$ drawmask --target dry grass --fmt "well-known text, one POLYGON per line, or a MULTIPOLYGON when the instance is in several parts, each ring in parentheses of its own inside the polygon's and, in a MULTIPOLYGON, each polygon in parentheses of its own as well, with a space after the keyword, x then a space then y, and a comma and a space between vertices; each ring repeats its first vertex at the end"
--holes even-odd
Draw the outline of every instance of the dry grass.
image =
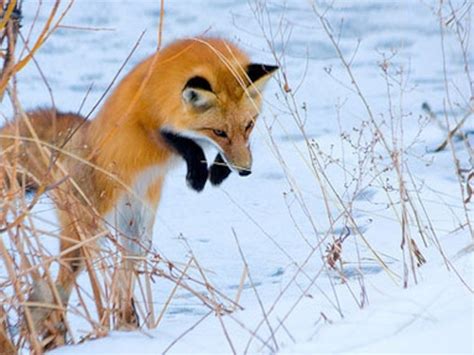
MULTIPOLYGON (((454 230, 440 232, 431 216, 423 193, 425 186, 411 172, 409 160, 413 147, 433 117, 424 117, 419 123, 419 130, 412 141, 407 141, 403 123, 410 117, 404 105, 405 96, 409 95, 409 69, 397 60, 397 53, 381 54, 379 65, 380 75, 385 80, 387 105, 386 112, 375 114, 370 100, 361 87, 352 63, 357 54, 360 42, 351 55, 345 56, 340 48, 338 26, 328 20, 334 2, 310 2, 318 29, 335 50, 345 77, 333 75, 331 68, 326 68, 326 73, 340 85, 343 92, 358 99, 365 111, 365 120, 351 132, 341 130, 340 141, 342 156, 320 147, 306 129, 307 118, 306 105, 299 100, 297 93, 300 83, 289 82, 285 70, 285 57, 284 50, 291 39, 291 21, 272 21, 265 1, 254 1, 252 10, 274 59, 282 69, 277 79, 279 84, 278 107, 271 107, 271 117, 264 120, 264 134, 267 138, 267 142, 285 174, 290 190, 284 198, 294 200, 307 218, 307 225, 313 226, 313 234, 304 233, 300 235, 309 246, 307 258, 297 262, 288 255, 289 261, 297 265, 297 269, 253 331, 257 333, 300 276, 307 281, 308 288, 301 290, 301 296, 272 330, 271 337, 278 336, 286 321, 311 289, 315 289, 316 280, 324 273, 333 279, 334 272, 344 282, 344 267, 348 264, 362 265, 359 249, 359 245, 367 247, 373 259, 396 284, 406 288, 418 282, 418 269, 427 262, 422 250, 432 247, 436 248, 447 269, 452 271, 469 291, 473 292, 472 283, 462 277, 444 251, 438 234, 453 233, 454 230), (385 195, 386 207, 391 213, 390 219, 397 222, 399 228, 401 256, 395 249, 391 257, 381 254, 373 247, 353 216, 358 204, 357 195, 369 189, 375 189, 385 195), (303 174, 291 170, 272 134, 276 125, 285 133, 289 116, 293 120, 305 142, 305 151, 295 145, 295 150, 300 154, 320 191, 327 214, 328 232, 321 232, 316 226, 317 216, 311 212, 308 201, 314 196, 309 196, 301 189, 297 174, 303 174), (345 260, 343 244, 346 239, 351 239, 356 250, 357 260, 345 260), (326 173, 329 169, 346 177, 344 186, 337 186, 326 173), (385 260, 401 257, 403 270, 389 267, 385 260), (306 274, 305 267, 311 263, 322 265, 320 269, 312 275, 306 274), (358 156, 358 166, 347 165, 344 156, 358 156), (347 233, 340 235, 334 230, 336 225, 343 226, 347 233), (326 252, 321 249, 321 245, 327 245, 326 252)), ((473 88, 468 59, 471 24, 471 5, 465 2, 455 5, 450 1, 440 1, 432 11, 439 20, 443 53, 445 84, 445 94, 448 99, 444 106, 445 119, 441 121, 447 137, 434 152, 449 148, 452 154, 453 172, 459 183, 460 191, 457 204, 463 212, 464 216, 457 229, 462 229, 474 239, 469 203, 473 190, 471 185, 474 168, 474 160, 469 140, 462 127, 474 113, 473 88), (457 105, 449 101, 453 90, 459 90, 449 77, 443 43, 445 31, 455 32, 459 43, 459 53, 464 62, 466 85, 472 91, 456 96, 459 101, 466 103, 460 116, 456 112, 457 105), (464 147, 455 146, 452 140, 457 137, 464 147)), ((360 290, 353 289, 346 283, 348 290, 361 308, 366 305, 367 297, 363 271, 360 267, 358 281, 360 290)), ((321 297, 330 298, 336 310, 343 316, 337 293, 334 287, 330 296, 321 291, 321 297)), ((336 105, 338 120, 342 105, 336 105)), ((254 339, 250 337, 246 352, 254 339)), ((295 230, 301 230, 296 221, 295 230)), ((450 208, 446 203, 445 208, 448 212, 450 208)))
MULTIPOLYGON (((373 263, 377 263, 394 283, 406 287, 418 281, 418 268, 427 262, 422 249, 432 244, 438 251, 447 268, 456 272, 462 282, 472 291, 471 287, 457 272, 454 266, 444 253, 435 224, 427 210, 419 182, 411 173, 406 157, 413 142, 406 142, 403 127, 403 98, 406 93, 406 68, 397 66, 391 57, 381 57, 379 74, 385 79, 387 95, 387 113, 390 129, 381 129, 382 123, 374 113, 370 101, 360 86, 350 58, 345 57, 339 47, 337 37, 326 16, 331 9, 312 2, 315 21, 335 50, 347 77, 342 80, 363 105, 367 118, 353 134, 341 131, 340 145, 343 153, 358 155, 358 166, 347 166, 345 161, 318 146, 306 131, 306 113, 296 94, 298 85, 289 82, 283 57, 276 51, 275 37, 286 32, 283 28, 271 28, 265 1, 254 1, 252 6, 262 34, 280 67, 278 102, 297 126, 306 143, 304 150, 297 149, 321 194, 326 211, 328 230, 322 233, 308 204, 310 197, 302 191, 298 177, 288 166, 272 133, 271 125, 275 123, 285 130, 278 108, 270 107, 271 117, 262 120, 263 135, 279 163, 291 190, 289 194, 307 218, 313 233, 297 233, 308 246, 306 258, 296 260, 248 214, 249 221, 257 226, 265 237, 286 257, 295 270, 269 305, 262 301, 252 279, 252 272, 235 233, 236 246, 242 259, 243 269, 239 289, 234 300, 223 294, 210 283, 205 269, 189 249, 189 258, 185 264, 178 264, 164 258, 153 250, 139 260, 135 275, 137 287, 128 291, 134 294, 134 305, 144 330, 158 327, 179 289, 186 289, 209 311, 168 346, 166 352, 214 312, 231 352, 238 352, 223 318, 239 326, 249 337, 244 351, 248 352, 254 342, 270 352, 278 351, 281 331, 293 338, 285 323, 303 299, 315 289, 334 306, 335 311, 343 317, 343 308, 339 302, 335 274, 340 278, 358 306, 362 308, 368 303, 359 247, 365 246, 373 263), (383 193, 393 220, 399 224, 401 255, 402 270, 395 270, 388 265, 387 258, 373 247, 354 217, 358 195, 374 185, 383 193), (242 322, 232 313, 240 308, 239 301, 245 279, 249 280, 262 314, 260 322, 251 327, 242 322), (171 282, 171 291, 159 308, 152 292, 152 282, 171 282), (274 320, 275 311, 288 292, 296 287, 302 292, 283 315, 274 320), (327 173, 328 167, 336 168, 348 178, 345 189, 334 185, 327 173), (353 283, 345 282, 344 269, 348 262, 358 264, 357 291, 353 283), (345 242, 350 239, 355 241, 350 247, 356 248, 357 260, 345 260, 345 242), (330 275, 331 289, 326 292, 315 285, 323 274, 330 275), (316 271, 308 272, 306 267, 312 263, 320 266, 316 271), (336 233, 336 226, 345 226, 343 234, 336 233), (268 329, 264 336, 260 332, 263 327, 268 329), (398 114, 392 109, 398 104, 398 114), (298 283, 302 278, 304 285, 298 283)), ((3 152, 0 157, 0 252, 5 270, 0 277, 0 347, 7 353, 29 350, 39 354, 51 339, 39 337, 46 329, 35 329, 29 311, 34 305, 28 299, 32 286, 40 281, 46 281, 54 292, 54 282, 61 255, 44 247, 45 236, 59 241, 67 237, 56 228, 56 232, 42 230, 38 225, 44 223, 31 212, 39 200, 39 192, 31 198, 15 177, 24 170, 16 159, 6 159, 3 152)), ((68 343, 77 343, 107 335, 109 331, 120 326, 119 289, 125 256, 113 233, 82 230, 76 225, 82 242, 73 248, 84 247, 88 285, 74 285, 78 302, 64 307, 55 291, 56 304, 42 305, 58 311, 56 317, 66 319, 68 343), (82 319, 89 327, 78 337, 78 330, 69 328, 66 312, 82 319)), ((1 7, 6 9, 0 18, 0 32, 2 48, 0 80, 0 95, 10 102, 17 118, 26 116, 17 97, 15 75, 27 65, 32 65, 33 55, 58 27, 73 4, 69 2, 60 14, 58 1, 51 5, 50 16, 41 25, 43 29, 38 39, 32 40, 29 35, 23 40, 23 57, 15 58, 14 53, 18 53, 18 22, 14 10, 17 2, 0 0, 1 7)), ((446 131, 446 139, 436 150, 450 149, 455 174, 459 184, 459 204, 464 210, 464 220, 459 224, 474 238, 472 222, 469 218, 474 172, 472 147, 461 129, 474 110, 471 91, 465 113, 460 117, 451 117, 454 105, 449 99, 437 105, 444 107, 445 119, 428 115, 427 121, 435 119, 446 131), (452 144, 455 138, 461 139, 470 161, 461 161, 459 149, 452 144)), ((61 210, 69 210, 73 221, 86 217, 97 225, 103 223, 93 207, 80 204, 71 192, 78 187, 56 160, 54 148, 35 139, 45 161, 49 164, 54 183, 46 186, 44 177, 33 176, 41 188, 61 210)), ((438 9, 442 44, 444 31, 455 31, 466 68, 466 79, 472 89, 465 30, 471 26, 468 17, 460 17, 452 2, 440 2, 438 9)), ((164 15, 162 10, 158 30, 158 50, 161 46, 164 15)), ((452 98, 448 75, 445 67, 445 89, 447 98, 452 98)), ((22 138, 18 137, 11 149, 18 151, 22 138)), ((47 333, 54 335, 57 330, 52 322, 47 333)), ((424 128, 428 122, 421 122, 420 133, 424 128)), ((321 320, 332 322, 322 313, 321 320)), ((293 219, 298 232, 298 223, 293 219)))
MULTIPOLYGON (((27 65, 32 65, 33 55, 45 42, 56 29, 61 27, 61 22, 73 4, 73 0, 67 3, 60 14, 61 0, 51 5, 50 14, 44 23, 34 23, 30 26, 44 26, 39 37, 32 42, 30 35, 23 37, 19 30, 20 10, 15 0, 0 2, 1 8, 6 8, 1 17, 0 34, 4 50, 1 59, 3 63, 0 79, 0 95, 5 93, 4 102, 9 101, 16 117, 28 123, 33 138, 19 137, 1 137, 15 139, 15 143, 0 155, 0 252, 3 267, 0 282, 0 348, 2 352, 13 354, 20 351, 29 350, 37 354, 63 343, 50 343, 63 329, 57 329, 57 322, 61 319, 65 320, 66 343, 78 343, 91 339, 106 336, 109 331, 121 327, 120 319, 122 311, 119 307, 124 280, 122 271, 128 259, 115 234, 107 230, 97 232, 96 226, 104 223, 87 198, 57 159, 58 153, 66 154, 82 163, 87 163, 82 159, 39 140, 16 94, 16 74, 27 65), (59 265, 66 255, 78 248, 82 248, 89 283, 76 284, 74 292, 78 301, 74 304, 63 305, 54 283, 59 265), (68 238, 53 221, 44 221, 32 211, 45 191, 58 210, 66 211, 72 221, 76 221, 72 227, 80 236, 80 242, 59 253, 45 247, 45 239, 53 240, 57 243, 68 238), (36 159, 42 159, 49 167, 48 176, 32 176, 22 167, 18 157, 19 147, 25 140, 35 144, 41 154, 36 159), (45 284, 55 298, 55 304, 38 304, 31 301, 31 291, 34 284, 45 284), (36 329, 30 311, 40 306, 55 311, 43 329, 36 329), (38 191, 30 197, 18 176, 32 179, 39 185, 38 191), (83 320, 80 324, 87 324, 86 329, 72 329, 67 320, 67 314, 83 320), (23 57, 14 58, 19 48, 18 38, 23 38, 23 57), (50 227, 47 232, 37 225, 46 224, 50 227), (44 181, 55 181, 48 185, 44 181), (85 220, 89 223, 78 223, 85 220)), ((152 329, 159 326, 178 289, 186 290, 193 295, 201 304, 219 317, 241 308, 238 303, 216 290, 206 277, 206 272, 194 257, 190 257, 186 265, 167 260, 153 250, 149 250, 146 256, 135 261, 135 289, 130 282, 127 292, 134 298, 134 310, 139 317, 141 329, 152 329), (175 285, 164 303, 157 303, 152 292, 152 284, 158 280, 175 285)), ((159 23, 159 37, 161 42, 162 22, 159 23)), ((124 65, 133 52, 135 47, 125 61, 124 65)))

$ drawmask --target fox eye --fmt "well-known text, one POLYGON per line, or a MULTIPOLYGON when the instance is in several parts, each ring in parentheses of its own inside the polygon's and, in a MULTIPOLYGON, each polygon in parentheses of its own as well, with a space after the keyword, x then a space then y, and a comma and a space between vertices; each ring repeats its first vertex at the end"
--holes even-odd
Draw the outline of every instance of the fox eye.
POLYGON ((252 127, 253 129, 254 124, 253 120, 252 122, 251 120, 247 125, 245 129, 245 131, 249 131, 252 127))
POLYGON ((213 128, 213 133, 217 136, 224 138, 227 138, 228 137, 226 132, 222 130, 214 129, 213 128))

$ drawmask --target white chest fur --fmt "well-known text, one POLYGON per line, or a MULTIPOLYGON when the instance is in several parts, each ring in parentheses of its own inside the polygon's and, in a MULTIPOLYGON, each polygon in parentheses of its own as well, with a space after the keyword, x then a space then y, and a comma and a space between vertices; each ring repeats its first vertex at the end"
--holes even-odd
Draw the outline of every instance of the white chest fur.
POLYGON ((152 184, 163 178, 165 171, 164 167, 158 167, 154 166, 147 169, 140 173, 135 179, 129 191, 122 194, 114 207, 105 217, 108 227, 121 243, 127 254, 137 256, 144 255, 151 246, 153 226, 155 221, 156 207, 153 202, 148 199, 148 192, 152 184))

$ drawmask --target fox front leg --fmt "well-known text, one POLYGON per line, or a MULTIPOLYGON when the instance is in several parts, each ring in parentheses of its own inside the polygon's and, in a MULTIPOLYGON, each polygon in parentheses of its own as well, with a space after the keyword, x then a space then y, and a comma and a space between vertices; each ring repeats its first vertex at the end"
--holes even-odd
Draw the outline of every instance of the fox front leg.
POLYGON ((221 184, 230 174, 231 173, 231 169, 230 169, 220 153, 218 153, 215 159, 213 164, 211 165, 209 173, 209 178, 212 185, 217 186, 221 184))
POLYGON ((170 131, 162 130, 161 135, 167 144, 173 148, 185 161, 187 166, 187 171, 186 180, 189 187, 199 192, 203 190, 209 175, 207 164, 207 161, 202 148, 195 142, 191 139, 184 137, 170 131))

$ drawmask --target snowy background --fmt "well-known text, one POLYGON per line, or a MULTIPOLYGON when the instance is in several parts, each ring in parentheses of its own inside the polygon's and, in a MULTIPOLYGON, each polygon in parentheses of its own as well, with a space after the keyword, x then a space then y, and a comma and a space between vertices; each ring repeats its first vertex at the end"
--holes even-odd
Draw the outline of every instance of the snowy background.
MULTIPOLYGON (((169 175, 155 225, 154 242, 157 252, 178 263, 188 261, 189 246, 214 286, 231 298, 235 298, 244 266, 233 232, 238 238, 254 285, 247 279, 240 303, 244 309, 222 318, 234 349, 243 354, 259 323, 265 320, 256 290, 269 320, 256 330, 259 338, 251 341, 248 352, 334 353, 338 352, 473 353, 473 253, 458 253, 473 241, 465 221, 472 218, 472 211, 465 213, 450 151, 430 153, 446 136, 421 110, 422 102, 428 102, 436 114, 443 117, 443 100, 446 96, 437 1, 336 1, 333 9, 326 14, 344 56, 351 61, 352 70, 382 129, 391 138, 389 107, 404 133, 401 145, 409 148, 404 156, 429 217, 421 216, 423 226, 434 227, 440 246, 429 236, 425 247, 412 220, 409 229, 427 263, 416 270, 417 284, 409 269, 408 288, 403 287, 404 274, 401 227, 387 196, 398 198, 386 186, 396 186, 396 180, 376 179, 369 163, 360 168, 361 150, 353 149, 341 135, 356 139, 368 116, 308 0, 266 1, 262 17, 259 2, 231 0, 165 0, 164 45, 178 38, 206 33, 231 39, 240 45, 256 62, 275 64, 275 59, 263 34, 270 34, 283 70, 267 87, 265 108, 252 140, 254 162, 253 175, 244 179, 233 174, 219 189, 208 186, 199 194, 186 188, 183 165, 169 175), (334 194, 324 197, 328 184, 322 189, 310 165, 307 142, 317 147, 328 178, 343 201, 348 202, 355 188, 352 176, 367 172, 353 201, 352 214, 367 243, 353 229, 343 244, 344 283, 339 272, 328 269, 324 258, 326 246, 340 235, 348 221, 340 216, 341 206, 334 194), (281 88, 285 72, 299 111, 305 118, 306 140, 284 102, 281 88), (388 102, 387 87, 380 65, 385 57, 390 59, 392 76, 402 75, 403 96, 392 80, 392 102, 388 102), (381 257, 390 271, 384 270, 368 245, 381 257), (449 271, 440 249, 451 262, 449 271)), ((81 112, 86 115, 106 89, 142 32, 147 31, 124 72, 156 49, 160 1, 99 1, 78 0, 63 22, 70 27, 58 30, 35 56, 52 90, 56 107, 76 112, 91 85, 92 89, 81 112)), ((160 353, 209 311, 195 297, 180 289, 159 328, 142 332, 112 332, 109 337, 59 349, 53 353, 160 353)), ((174 345, 169 352, 232 352, 218 318, 212 313, 174 345)), ((471 91, 453 29, 445 34, 446 63, 454 104, 449 113, 460 119, 471 91)), ((31 63, 18 77, 20 101, 28 108, 51 105, 51 99, 38 70, 31 63)), ((158 307, 164 303, 173 285, 159 279, 154 285, 154 298, 158 307)), ((33 20, 37 7, 35 0, 24 3, 25 29, 33 20)), ((48 199, 35 211, 39 219, 54 220, 48 199)), ((43 1, 38 22, 43 24, 52 3, 43 1)), ((462 143, 456 143, 462 165, 469 167, 462 143)), ((81 321, 72 319, 79 340, 81 321)), ((366 128, 361 144, 365 144, 370 129, 366 128)), ((380 159, 380 169, 389 164, 386 158, 380 159)), ((9 116, 9 108, 2 106, 2 114, 9 116)), ((472 50, 467 60, 473 66, 472 50)), ((459 0, 455 6, 467 9, 459 0)))

